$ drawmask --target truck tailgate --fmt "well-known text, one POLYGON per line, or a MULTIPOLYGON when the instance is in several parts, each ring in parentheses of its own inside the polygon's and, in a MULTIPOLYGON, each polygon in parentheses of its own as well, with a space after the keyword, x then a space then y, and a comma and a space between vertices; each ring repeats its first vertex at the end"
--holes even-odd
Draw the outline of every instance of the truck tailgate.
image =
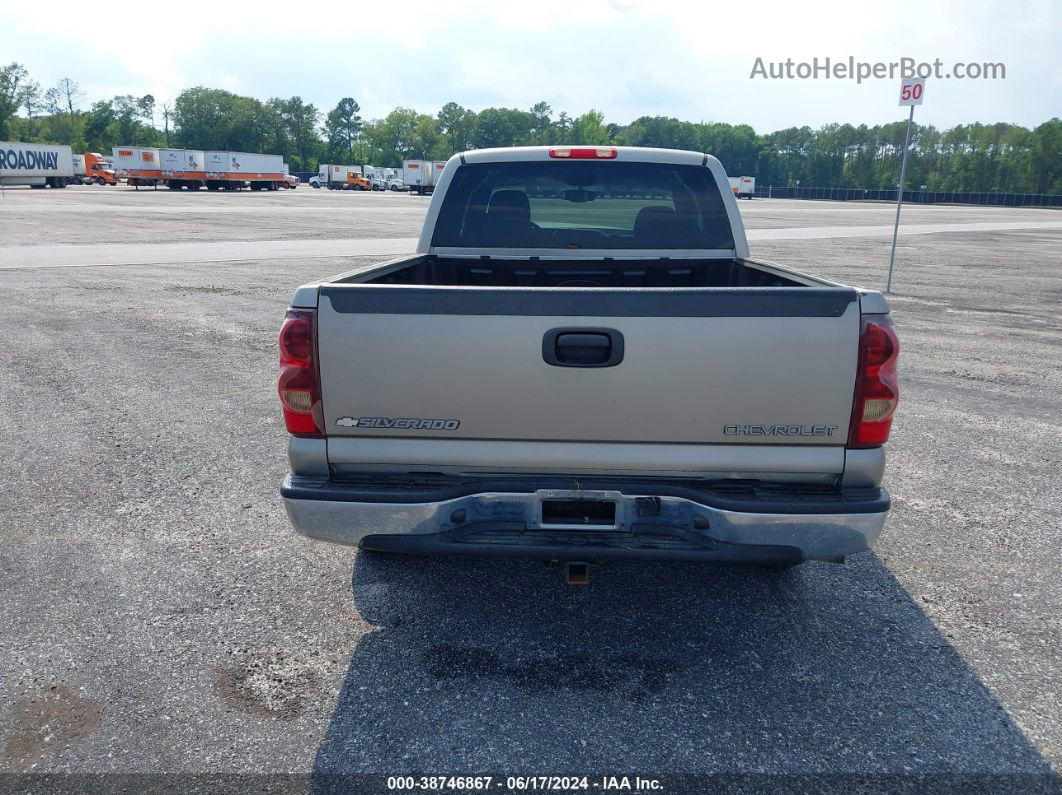
POLYGON ((326 432, 331 439, 372 438, 361 453, 357 444, 329 444, 331 463, 352 462, 392 440, 416 460, 414 439, 516 442, 622 444, 626 455, 637 455, 638 445, 691 445, 732 446, 735 461, 748 459, 750 445, 801 446, 812 460, 825 461, 821 447, 832 447, 829 464, 811 468, 840 471, 852 407, 860 320, 858 293, 847 288, 635 289, 490 289, 337 284, 321 286, 318 310, 318 350, 326 432))

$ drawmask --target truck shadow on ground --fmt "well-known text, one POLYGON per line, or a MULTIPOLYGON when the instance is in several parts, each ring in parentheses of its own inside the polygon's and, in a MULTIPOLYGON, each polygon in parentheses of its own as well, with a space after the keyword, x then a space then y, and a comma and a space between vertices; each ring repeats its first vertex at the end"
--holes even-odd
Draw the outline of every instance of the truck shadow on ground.
POLYGON ((379 628, 363 637, 352 659, 314 768, 320 785, 341 773, 616 773, 736 771, 798 772, 836 771, 1044 773, 1048 766, 977 677, 876 557, 866 554, 843 566, 813 563, 787 572, 677 564, 615 564, 594 570, 589 587, 564 586, 560 569, 538 562, 357 555, 353 575, 353 599, 362 617, 379 628))

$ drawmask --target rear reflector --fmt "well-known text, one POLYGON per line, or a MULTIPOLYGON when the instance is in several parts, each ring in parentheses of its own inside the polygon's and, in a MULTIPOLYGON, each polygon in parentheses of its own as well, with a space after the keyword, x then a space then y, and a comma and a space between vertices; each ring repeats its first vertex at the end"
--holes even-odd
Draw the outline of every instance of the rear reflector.
POLYGON ((617 157, 617 149, 613 147, 596 147, 588 148, 566 147, 558 147, 549 149, 549 157, 556 158, 581 159, 612 159, 617 157))
POLYGON ((322 438, 324 424, 315 347, 315 329, 316 311, 311 309, 289 309, 279 335, 279 346, 281 373, 277 384, 287 431, 295 436, 322 438))
POLYGON ((888 314, 862 315, 858 370, 849 441, 849 446, 860 448, 880 446, 888 440, 894 411, 898 403, 899 391, 896 371, 899 351, 899 342, 888 314))

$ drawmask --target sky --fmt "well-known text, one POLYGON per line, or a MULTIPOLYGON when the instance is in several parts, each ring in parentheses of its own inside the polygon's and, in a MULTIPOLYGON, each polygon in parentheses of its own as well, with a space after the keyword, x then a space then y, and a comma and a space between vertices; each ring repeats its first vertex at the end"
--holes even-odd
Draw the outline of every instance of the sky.
POLYGON ((979 121, 1036 125, 1062 113, 1062 1, 1036 0, 1016 2, 907 0, 824 0, 689 2, 675 0, 436 0, 429 2, 357 0, 335 3, 205 2, 125 3, 43 2, 0 0, 0 63, 21 62, 44 88, 67 76, 79 81, 89 102, 122 94, 152 94, 160 104, 189 86, 204 85, 260 98, 300 96, 327 112, 343 96, 354 96, 366 119, 381 117, 398 105, 433 114, 449 100, 476 110, 491 106, 526 108, 541 100, 574 116, 593 108, 620 125, 643 115, 673 116, 684 120, 751 124, 758 132, 831 123, 878 124, 906 118, 907 109, 897 107, 900 77, 864 80, 752 78, 757 57, 765 62, 855 61, 941 60, 947 72, 955 62, 1004 63, 1006 79, 985 80, 929 79, 915 120, 940 127, 979 121))

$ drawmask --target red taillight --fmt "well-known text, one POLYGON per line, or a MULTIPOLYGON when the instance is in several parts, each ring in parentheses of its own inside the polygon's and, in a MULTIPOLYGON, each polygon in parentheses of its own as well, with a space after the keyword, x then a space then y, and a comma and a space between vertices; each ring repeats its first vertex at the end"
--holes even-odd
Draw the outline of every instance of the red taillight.
POLYGON ((612 159, 617 157, 617 149, 613 147, 556 147, 549 150, 550 158, 583 159, 612 159))
POLYGON ((896 372, 899 350, 899 343, 889 315, 884 314, 862 315, 858 369, 849 441, 849 447, 874 447, 885 443, 889 436, 894 411, 898 402, 899 392, 896 372))
POLYGON ((294 435, 308 437, 323 437, 323 417, 315 345, 315 309, 289 309, 279 335, 279 346, 281 371, 278 383, 278 391, 288 432, 294 435))

